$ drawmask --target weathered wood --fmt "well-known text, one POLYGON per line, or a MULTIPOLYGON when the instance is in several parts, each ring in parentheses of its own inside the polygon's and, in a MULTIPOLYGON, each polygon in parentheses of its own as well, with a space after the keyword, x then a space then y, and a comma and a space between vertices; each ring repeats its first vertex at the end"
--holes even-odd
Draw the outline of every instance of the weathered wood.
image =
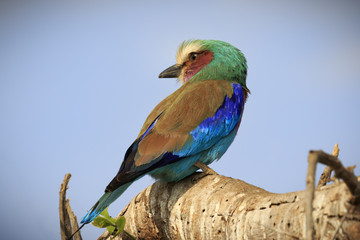
POLYGON ((313 203, 315 192, 315 175, 316 171, 317 159, 314 155, 309 154, 308 159, 308 169, 306 179, 306 183, 305 204, 305 214, 306 218, 305 225, 305 233, 306 239, 310 240, 314 239, 315 229, 314 230, 313 211, 313 203))
POLYGON ((66 204, 66 192, 68 183, 71 177, 71 173, 67 173, 69 174, 66 174, 61 185, 60 191, 59 194, 59 208, 60 226, 61 238, 62 240, 66 240, 72 233, 72 229, 69 215, 67 211, 66 204))
MULTIPOLYGON (((139 239, 302 239, 305 234, 305 191, 280 194, 271 193, 242 181, 219 175, 206 175, 197 173, 177 183, 168 183, 156 182, 138 194, 126 207, 122 212, 126 219, 125 230, 139 239)), ((330 239, 337 230, 336 239, 360 239, 360 206, 353 206, 348 202, 352 196, 346 185, 343 182, 322 187, 316 190, 313 205, 313 217, 315 232, 315 239, 330 239)), ((109 232, 104 232, 98 240, 110 239, 109 232)), ((124 235, 122 239, 127 239, 124 235)))
POLYGON ((316 158, 316 161, 331 167, 335 172, 335 176, 344 180, 344 181, 351 193, 354 197, 352 201, 355 203, 360 203, 360 184, 355 175, 350 171, 346 169, 338 158, 334 156, 332 156, 320 150, 318 151, 310 151, 309 156, 316 158))
MULTIPOLYGON (((321 175, 317 185, 317 188, 321 187, 326 185, 330 180, 332 169, 331 167, 327 166, 326 166, 321 175)), ((338 157, 339 155, 340 150, 339 149, 338 144, 335 144, 332 154, 333 156, 338 157)))
POLYGON ((79 228, 78 224, 77 219, 70 206, 69 199, 66 199, 66 193, 68 184, 71 177, 71 176, 70 172, 64 176, 64 178, 60 188, 59 197, 59 210, 60 224, 60 228, 61 240, 67 240, 71 239, 78 240, 82 240, 82 238, 80 232, 77 232, 77 233, 73 235, 73 231, 77 231, 79 228))

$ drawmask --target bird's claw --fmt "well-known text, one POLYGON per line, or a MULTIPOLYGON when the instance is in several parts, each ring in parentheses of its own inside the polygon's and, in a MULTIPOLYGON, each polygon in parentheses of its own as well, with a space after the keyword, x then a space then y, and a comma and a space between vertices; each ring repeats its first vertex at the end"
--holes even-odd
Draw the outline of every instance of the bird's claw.
POLYGON ((219 175, 219 174, 205 164, 199 161, 197 162, 195 162, 194 165, 195 166, 199 168, 205 173, 207 174, 205 175, 219 175))

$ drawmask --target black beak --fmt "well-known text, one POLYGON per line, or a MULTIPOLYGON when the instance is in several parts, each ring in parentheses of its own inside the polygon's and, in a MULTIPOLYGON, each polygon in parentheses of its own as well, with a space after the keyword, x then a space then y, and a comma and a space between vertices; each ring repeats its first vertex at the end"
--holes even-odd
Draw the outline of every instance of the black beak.
POLYGON ((184 67, 176 64, 166 69, 162 72, 159 74, 159 78, 176 78, 180 76, 182 68, 184 67))

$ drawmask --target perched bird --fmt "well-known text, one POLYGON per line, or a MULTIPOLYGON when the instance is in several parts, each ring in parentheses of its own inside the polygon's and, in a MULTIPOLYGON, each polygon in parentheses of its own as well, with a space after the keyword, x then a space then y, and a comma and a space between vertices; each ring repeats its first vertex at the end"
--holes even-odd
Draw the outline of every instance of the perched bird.
POLYGON ((137 138, 127 150, 119 171, 106 188, 104 194, 82 219, 83 225, 91 222, 108 206, 114 201, 136 180, 147 174, 166 182, 178 181, 192 174, 200 168, 205 169, 207 165, 220 158, 225 152, 233 141, 239 127, 247 97, 250 92, 246 85, 247 66, 245 58, 241 51, 226 42, 214 40, 192 40, 183 42, 178 49, 176 57, 176 64, 161 72, 158 78, 178 78, 182 84, 180 88, 160 102, 148 116, 137 138))

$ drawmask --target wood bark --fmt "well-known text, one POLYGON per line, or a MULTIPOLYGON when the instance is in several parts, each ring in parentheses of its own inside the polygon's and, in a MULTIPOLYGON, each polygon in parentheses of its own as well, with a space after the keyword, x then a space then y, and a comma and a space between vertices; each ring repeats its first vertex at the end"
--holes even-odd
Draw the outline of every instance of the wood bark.
POLYGON ((60 188, 59 195, 59 210, 60 226, 60 230, 61 240, 66 240, 71 239, 78 240, 82 240, 82 238, 80 232, 78 232, 74 235, 71 233, 73 233, 79 229, 77 219, 70 206, 70 199, 66 199, 66 193, 68 186, 69 181, 71 177, 71 176, 70 172, 64 176, 64 178, 60 188))
MULTIPOLYGON (((177 183, 170 183, 156 182, 139 193, 125 208, 119 215, 124 215, 126 219, 125 230, 138 239, 303 239, 306 234, 305 224, 306 220, 305 211, 305 203, 306 195, 304 191, 281 194, 271 193, 260 188, 249 184, 243 181, 219 175, 206 175, 202 173, 197 173, 177 183)), ((360 239, 360 206, 349 203, 353 196, 345 184, 341 182, 319 188, 315 190, 312 215, 314 224, 314 239, 360 239)), ((100 240, 111 239, 110 235, 106 230, 98 239, 100 240)), ((124 235, 120 235, 117 239, 129 239, 124 235)))
MULTIPOLYGON (((130 233, 137 239, 332 239, 360 239, 360 185, 359 178, 354 175, 353 170, 356 166, 345 168, 338 158, 338 149, 336 145, 332 156, 321 151, 309 151, 309 166, 306 179, 307 187, 306 191, 278 194, 268 192, 262 189, 239 180, 219 175, 212 171, 204 171, 207 173, 196 173, 191 176, 176 183, 170 183, 156 182, 138 194, 119 215, 124 215, 127 221, 125 228, 126 233, 130 233), (315 191, 315 172, 317 163, 321 163, 330 167, 335 173, 335 183, 324 187, 330 177, 331 171, 324 170, 323 177, 315 191), (345 182, 340 182, 337 178, 341 178, 345 182)), ((69 199, 66 200, 66 191, 71 175, 66 173, 61 187, 59 203, 61 234, 62 239, 72 239, 71 233, 81 229, 78 226, 76 217, 70 208, 69 199)), ((114 239, 106 230, 98 240, 114 239)), ((114 238, 117 239, 130 239, 124 234, 114 238)), ((82 238, 78 231, 74 236, 74 240, 82 238)))

